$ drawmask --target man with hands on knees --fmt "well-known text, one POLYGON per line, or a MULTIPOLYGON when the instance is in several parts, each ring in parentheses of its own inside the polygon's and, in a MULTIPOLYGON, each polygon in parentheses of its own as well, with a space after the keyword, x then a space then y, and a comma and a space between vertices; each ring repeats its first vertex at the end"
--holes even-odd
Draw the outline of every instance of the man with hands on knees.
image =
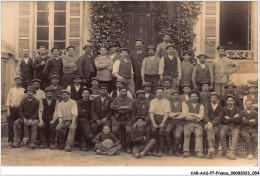
POLYGON ((152 152, 154 156, 158 156, 160 157, 162 156, 162 152, 165 144, 165 132, 166 124, 165 124, 170 112, 171 112, 171 108, 170 103, 167 99, 163 98, 163 93, 164 89, 162 87, 158 87, 156 90, 156 98, 151 101, 150 106, 149 112, 150 116, 151 124, 151 138, 156 139, 154 140, 159 141, 155 143, 157 144, 155 145, 159 146, 158 154, 156 147, 154 148, 152 152))
POLYGON ((56 128, 56 132, 58 137, 58 141, 59 149, 63 150, 65 146, 65 151, 70 152, 71 152, 72 148, 74 144, 75 133, 76 131, 77 125, 78 109, 77 104, 75 100, 70 99, 70 92, 66 90, 62 90, 61 93, 62 93, 63 101, 58 104, 58 118, 59 122, 56 128), (67 140, 65 145, 66 134, 67 130, 69 130, 67 140))

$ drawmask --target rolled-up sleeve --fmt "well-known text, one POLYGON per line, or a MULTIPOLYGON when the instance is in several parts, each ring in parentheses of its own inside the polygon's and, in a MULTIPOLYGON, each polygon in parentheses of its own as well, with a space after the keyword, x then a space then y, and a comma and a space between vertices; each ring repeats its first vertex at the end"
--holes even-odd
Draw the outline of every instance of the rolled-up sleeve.
POLYGON ((115 75, 113 74, 118 73, 120 64, 120 61, 118 60, 117 59, 113 65, 113 68, 112 73, 114 77, 115 75))
POLYGON ((159 67, 159 75, 162 75, 164 71, 164 58, 163 56, 160 60, 159 67))
POLYGON ((62 103, 59 103, 58 106, 58 111, 57 112, 58 118, 64 118, 62 111, 62 103))
POLYGON ((156 102, 155 98, 154 101, 153 99, 150 103, 150 107, 149 111, 150 113, 154 113, 156 102))
POLYGON ((71 109, 71 114, 76 117, 78 117, 78 109, 76 101, 73 101, 71 109))
POLYGON ((202 105, 200 105, 199 114, 198 113, 199 119, 198 121, 202 120, 204 117, 204 106, 202 105))
POLYGON ((170 103, 167 99, 164 104, 165 109, 164 110, 164 114, 169 113, 171 112, 171 108, 170 103))
POLYGON ((178 75, 178 79, 181 80, 181 65, 180 58, 178 56, 177 61, 178 75))

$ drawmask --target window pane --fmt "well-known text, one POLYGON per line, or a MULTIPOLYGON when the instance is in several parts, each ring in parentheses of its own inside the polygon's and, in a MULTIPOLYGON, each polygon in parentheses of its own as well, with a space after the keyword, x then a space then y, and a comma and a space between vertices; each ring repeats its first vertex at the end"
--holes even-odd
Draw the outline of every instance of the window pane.
POLYGON ((66 25, 66 12, 55 12, 54 15, 54 25, 66 25))
POLYGON ((40 10, 44 10, 48 11, 49 10, 48 6, 48 2, 47 2, 41 1, 43 2, 37 2, 37 9, 40 10))
POLYGON ((65 47, 66 43, 64 42, 54 42, 54 46, 57 46, 61 49, 65 49, 65 47))
POLYGON ((66 2, 64 1, 60 2, 54 2, 54 10, 66 10, 66 2))
POLYGON ((37 15, 37 25, 49 25, 48 17, 49 13, 47 12, 38 12, 37 15))
POLYGON ((66 28, 64 27, 55 27, 54 30, 54 40, 66 40, 66 28))
POLYGON ((48 42, 37 42, 37 50, 40 46, 44 45, 42 46, 45 46, 48 50, 49 46, 48 42))
POLYGON ((47 27, 37 27, 37 40, 48 40, 49 38, 49 28, 47 27))

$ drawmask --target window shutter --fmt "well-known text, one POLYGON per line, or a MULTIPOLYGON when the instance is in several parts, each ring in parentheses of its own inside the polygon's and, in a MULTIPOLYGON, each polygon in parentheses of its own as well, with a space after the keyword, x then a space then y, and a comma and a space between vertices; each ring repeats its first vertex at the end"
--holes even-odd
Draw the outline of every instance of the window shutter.
POLYGON ((83 13, 83 2, 75 1, 66 2, 68 3, 68 18, 67 20, 69 24, 68 26, 69 26, 67 30, 68 34, 67 32, 67 46, 70 45, 72 45, 76 47, 75 53, 77 57, 78 56, 82 53, 82 37, 83 13))
POLYGON ((206 1, 208 2, 203 2, 202 19, 204 20, 202 26, 203 31, 202 29, 203 42, 202 46, 203 48, 202 50, 211 58, 215 58, 216 50, 216 48, 219 44, 219 2, 214 1, 206 1))
POLYGON ((31 33, 32 27, 31 11, 32 7, 32 2, 28 2, 24 1, 22 2, 18 2, 19 4, 18 31, 17 46, 18 44, 17 49, 16 58, 18 59, 23 57, 23 48, 28 48, 30 52, 30 57, 32 54, 32 40, 31 42, 32 37, 31 33))

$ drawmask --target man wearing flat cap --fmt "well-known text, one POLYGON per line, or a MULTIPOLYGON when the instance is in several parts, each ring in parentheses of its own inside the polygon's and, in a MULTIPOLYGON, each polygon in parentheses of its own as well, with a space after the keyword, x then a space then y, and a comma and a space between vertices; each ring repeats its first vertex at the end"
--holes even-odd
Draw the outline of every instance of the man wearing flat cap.
POLYGON ((67 90, 70 92, 70 98, 76 101, 80 100, 82 99, 82 95, 83 89, 85 86, 82 85, 83 77, 80 76, 80 75, 76 75, 72 78, 73 80, 73 84, 69 85, 66 89, 67 90))
POLYGON ((32 67, 34 71, 34 76, 36 79, 40 79, 42 81, 41 84, 41 89, 44 90, 48 85, 49 80, 45 77, 44 76, 42 73, 43 70, 45 66, 47 61, 50 57, 46 54, 48 54, 48 52, 45 46, 41 45, 38 50, 39 56, 35 59, 34 59, 32 67))
POLYGON ((161 58, 167 55, 166 48, 168 45, 172 45, 172 43, 170 43, 171 38, 171 34, 166 32, 167 33, 164 33, 161 35, 163 42, 157 45, 156 54, 157 57, 161 58))
POLYGON ((31 82, 33 89, 34 87, 35 92, 36 92, 34 96, 37 100, 41 101, 41 100, 46 98, 45 95, 44 91, 40 89, 41 81, 40 79, 33 79, 31 82))
POLYGON ((22 87, 25 89, 26 88, 30 85, 31 81, 33 78, 33 69, 32 67, 33 63, 33 59, 31 58, 29 58, 29 49, 25 48, 23 50, 23 58, 17 63, 16 70, 16 74, 22 77, 23 81, 22 83, 22 87))
POLYGON ((40 149, 43 149, 49 146, 51 150, 56 148, 55 144, 56 132, 55 130, 58 123, 57 120, 57 112, 58 108, 59 100, 53 98, 54 93, 54 89, 50 87, 49 87, 45 89, 46 98, 45 98, 40 101, 39 110, 39 120, 38 129, 40 141, 40 149))
POLYGON ((160 78, 159 77, 159 70, 160 58, 156 56, 155 55, 156 50, 155 46, 151 45, 149 45, 146 50, 148 54, 148 57, 145 57, 142 63, 141 72, 142 80, 143 84, 147 82, 151 83, 151 88, 152 88, 151 92, 154 93, 155 90, 158 86, 160 78))
POLYGON ((25 89, 21 87, 22 83, 22 78, 19 76, 18 75, 15 79, 16 86, 10 89, 8 93, 5 106, 7 107, 7 114, 8 132, 8 142, 11 146, 13 144, 14 140, 14 128, 13 130, 14 125, 14 121, 16 121, 19 117, 19 107, 21 102, 24 97, 24 93, 25 89))
POLYGON ((38 117, 39 105, 39 101, 35 98, 34 97, 35 91, 33 87, 32 86, 28 86, 26 90, 24 91, 27 96, 21 101, 19 109, 19 116, 20 118, 15 121, 14 124, 14 132, 15 142, 13 146, 15 148, 20 148, 22 143, 23 131, 25 126, 27 127, 29 132, 30 148, 32 149, 36 149, 36 145, 37 127, 39 122, 38 117))
POLYGON ((54 92, 53 98, 58 99, 60 101, 62 101, 61 92, 64 88, 65 89, 64 87, 59 85, 59 84, 61 77, 57 75, 52 75, 51 78, 51 85, 46 88, 51 88, 55 91, 54 92))
POLYGON ((133 78, 134 75, 132 63, 130 59, 128 59, 129 50, 126 48, 121 48, 120 51, 121 58, 115 61, 114 65, 113 66, 113 70, 112 72, 113 76, 117 78, 117 79, 121 79, 125 80, 127 88, 133 93, 135 92, 135 84, 133 78))
POLYGON ((96 70, 94 62, 94 56, 92 54, 92 44, 90 43, 86 43, 83 47, 82 49, 85 51, 85 54, 79 57, 78 62, 78 72, 81 77, 83 77, 83 81, 84 85, 86 85, 90 86, 90 78, 95 75, 96 70))
POLYGON ((58 76, 62 77, 63 71, 62 72, 63 67, 62 58, 60 57, 61 49, 59 47, 55 46, 51 49, 51 53, 52 55, 50 59, 48 59, 48 61, 46 63, 42 73, 43 73, 44 76, 50 79, 52 75, 60 75, 58 76))
POLYGON ((58 145, 59 149, 63 150, 65 146, 65 151, 70 152, 71 152, 72 148, 74 145, 74 141, 77 125, 78 110, 77 103, 75 100, 70 99, 70 92, 67 90, 62 90, 61 93, 62 93, 63 101, 58 104, 58 110, 57 114, 58 118, 58 124, 56 128, 56 131, 58 139, 58 145), (67 130, 68 131, 67 141, 66 138, 67 130))
POLYGON ((62 57, 63 69, 63 74, 61 83, 63 87, 66 87, 72 84, 73 83, 72 79, 77 72, 77 66, 78 60, 79 58, 75 56, 75 47, 73 46, 68 46, 66 49, 67 53, 66 55, 62 57))
POLYGON ((142 39, 136 39, 136 41, 135 50, 130 52, 130 59, 132 63, 133 67, 134 74, 135 90, 140 90, 142 88, 142 84, 141 69, 143 60, 147 55, 147 54, 143 48, 144 42, 142 39))
MULTIPOLYGON (((119 96, 121 94, 119 93, 121 88, 126 88, 126 81, 123 79, 116 79, 115 87, 116 85, 116 88, 108 95, 113 99, 119 96)), ((133 93, 128 90, 127 91, 127 96, 132 99, 133 99, 133 93)))
POLYGON ((225 88, 224 88, 227 83, 227 82, 231 81, 229 79, 230 75, 231 75, 238 71, 239 67, 237 63, 234 61, 226 57, 226 51, 224 46, 218 46, 217 49, 218 54, 217 58, 214 59, 212 63, 212 66, 214 78, 214 90, 221 96, 223 96, 225 93, 225 88))
POLYGON ((108 48, 107 48, 110 59, 114 62, 113 63, 118 59, 120 58, 120 54, 117 53, 118 45, 115 43, 113 43, 109 45, 108 48))
POLYGON ((250 84, 247 85, 247 86, 249 93, 245 96, 244 96, 243 100, 243 104, 244 108, 246 107, 245 104, 246 100, 251 100, 253 104, 252 106, 254 110, 258 111, 258 95, 257 88, 257 84, 250 83, 250 84))

